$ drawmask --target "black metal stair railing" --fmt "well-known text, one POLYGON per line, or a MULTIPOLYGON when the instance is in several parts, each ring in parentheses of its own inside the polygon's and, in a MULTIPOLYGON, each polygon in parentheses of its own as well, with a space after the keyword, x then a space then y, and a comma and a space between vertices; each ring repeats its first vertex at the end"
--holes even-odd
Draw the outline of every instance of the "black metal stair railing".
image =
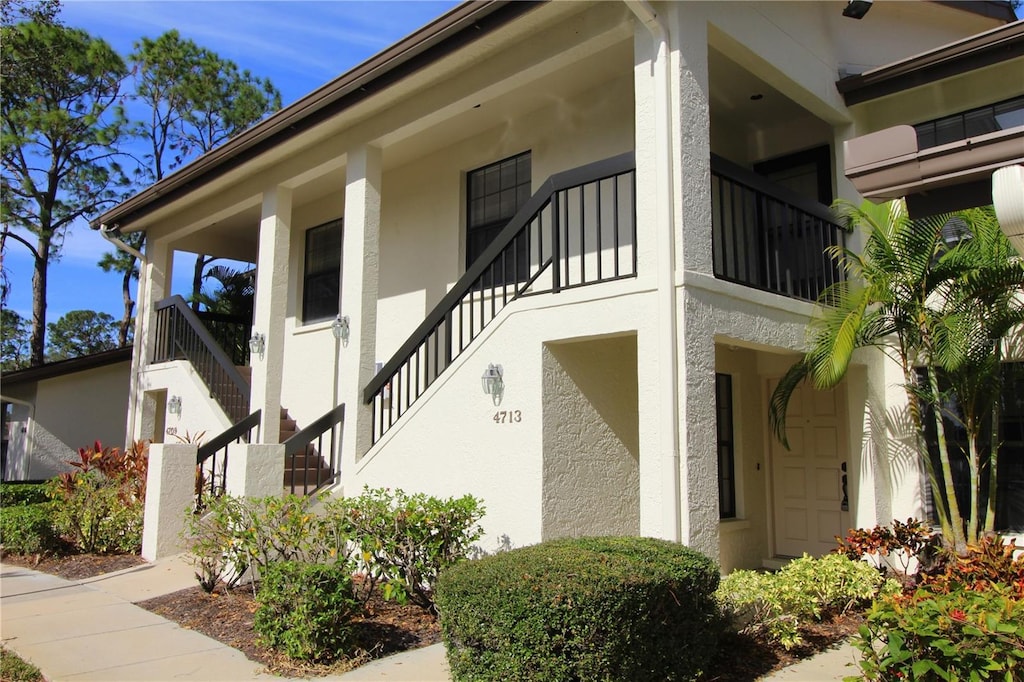
POLYGON ((234 363, 208 331, 194 311, 192 311, 180 296, 173 296, 156 303, 156 340, 152 362, 157 363, 183 359, 189 361, 207 386, 211 395, 233 422, 242 421, 249 413, 249 384, 238 371, 234 363))
POLYGON ((533 195, 364 389, 363 400, 373 408, 372 443, 376 443, 507 305, 518 298, 631 277, 637 275, 635 161, 632 152, 553 175, 533 195))
POLYGON ((345 405, 340 404, 312 423, 285 440, 285 465, 286 488, 292 493, 311 494, 337 479, 340 473, 340 429, 335 428, 344 421, 345 405))
POLYGON ((808 301, 816 301, 827 287, 844 279, 844 274, 828 254, 830 247, 844 247, 846 233, 828 207, 801 197, 744 168, 713 155, 711 164, 713 249, 714 275, 718 278, 808 301))
POLYGON ((225 493, 226 475, 228 463, 228 448, 232 443, 253 442, 253 430, 258 429, 261 423, 261 410, 257 410, 198 448, 196 465, 195 508, 198 512, 204 508, 204 496, 217 497, 225 493))

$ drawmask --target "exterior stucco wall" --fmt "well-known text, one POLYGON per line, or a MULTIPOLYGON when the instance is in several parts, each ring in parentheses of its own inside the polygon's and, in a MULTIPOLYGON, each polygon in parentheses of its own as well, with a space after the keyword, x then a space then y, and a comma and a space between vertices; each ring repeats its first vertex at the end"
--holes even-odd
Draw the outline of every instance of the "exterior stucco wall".
MULTIPOLYGON (((501 314, 392 429, 358 463, 354 472, 343 471, 343 494, 357 494, 364 485, 395 487, 445 496, 470 493, 483 499, 488 511, 483 523, 487 536, 481 545, 486 550, 537 543, 543 538, 544 438, 545 427, 543 350, 545 342, 614 334, 636 334, 641 349, 652 332, 652 297, 646 293, 630 293, 632 280, 522 300, 501 314), (481 391, 480 375, 490 362, 504 365, 505 391, 500 407, 481 391), (498 411, 519 411, 522 420, 497 424, 493 418, 498 411)), ((651 394, 650 375, 637 378, 637 395, 651 394)), ((658 505, 657 498, 641 496, 640 505, 658 505)))
POLYGON ((543 455, 542 538, 547 539, 569 536, 602 535, 637 535, 639 530, 639 451, 636 338, 630 336, 577 342, 545 344, 542 354, 543 374, 543 455))
POLYGON ((128 401, 129 375, 130 362, 126 361, 42 380, 29 385, 4 388, 4 395, 24 401, 32 406, 31 410, 20 410, 30 415, 22 438, 14 439, 8 452, 7 477, 13 480, 42 480, 71 468, 65 462, 76 456, 78 447, 90 447, 97 439, 105 446, 123 446, 125 442, 125 407, 128 401))
POLYGON ((172 414, 166 411, 167 400, 161 401, 158 406, 164 409, 164 432, 158 437, 154 434, 154 440, 170 444, 176 444, 187 440, 195 443, 197 438, 204 442, 221 433, 231 425, 231 421, 210 396, 209 390, 189 363, 181 360, 148 366, 142 373, 140 379, 140 396, 148 391, 166 390, 166 399, 178 395, 181 399, 181 414, 172 414))
POLYGON ((378 359, 385 362, 465 270, 465 172, 530 149, 533 175, 533 192, 552 174, 628 151, 633 147, 632 80, 625 68, 622 75, 594 90, 549 105, 525 117, 456 143, 445 149, 383 174, 380 247, 381 261, 377 346, 378 359))

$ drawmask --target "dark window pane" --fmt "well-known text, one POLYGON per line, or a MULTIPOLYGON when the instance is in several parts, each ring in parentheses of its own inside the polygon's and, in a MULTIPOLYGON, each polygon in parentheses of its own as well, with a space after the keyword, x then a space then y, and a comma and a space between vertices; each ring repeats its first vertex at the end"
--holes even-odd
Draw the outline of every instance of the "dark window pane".
POLYGON ((303 280, 303 321, 308 322, 331 318, 338 314, 338 307, 342 238, 342 220, 337 220, 309 229, 306 233, 306 243, 303 280))
MULTIPOLYGON (((467 268, 477 259, 531 195, 530 152, 515 156, 467 173, 468 195, 466 252, 467 258, 467 268)), ((515 269, 511 248, 506 256, 505 273, 501 272, 501 264, 496 265, 496 279, 506 277, 515 269)), ((519 270, 526 273, 525 240, 516 252, 521 251, 519 270)), ((496 281, 490 284, 501 284, 496 281)))
POLYGON ((735 470, 733 432, 732 377, 727 374, 716 374, 717 447, 718 455, 718 479, 720 518, 734 518, 737 512, 735 494, 735 470))

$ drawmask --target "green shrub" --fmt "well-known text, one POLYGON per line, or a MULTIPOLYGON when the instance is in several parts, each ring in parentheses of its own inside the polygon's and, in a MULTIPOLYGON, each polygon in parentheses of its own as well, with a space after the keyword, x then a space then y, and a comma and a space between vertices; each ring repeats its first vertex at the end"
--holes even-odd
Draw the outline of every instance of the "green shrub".
POLYGON ((368 585, 383 583, 383 597, 403 602, 407 600, 425 608, 433 608, 433 595, 439 574, 446 568, 466 558, 472 546, 482 535, 482 529, 477 523, 484 514, 483 503, 469 495, 458 498, 441 499, 421 494, 409 495, 400 490, 366 488, 360 497, 336 500, 326 504, 328 526, 340 529, 339 536, 352 538, 359 550, 360 568, 367 577, 368 585))
POLYGON ((59 539, 52 525, 50 502, 38 504, 0 507, 0 541, 5 551, 17 554, 29 554, 44 553, 59 547, 59 539))
POLYGON ((855 604, 865 603, 875 597, 883 588, 888 591, 898 590, 898 584, 885 582, 878 571, 863 561, 852 560, 841 554, 833 554, 817 559, 806 555, 789 563, 775 574, 743 570, 735 571, 723 579, 716 595, 726 617, 740 632, 762 632, 788 649, 802 642, 800 626, 811 619, 819 619, 827 612, 844 612, 855 604))
POLYGON ((201 587, 210 592, 222 581, 230 587, 251 567, 255 575, 260 576, 271 563, 281 561, 298 561, 306 563, 343 563, 351 568, 351 546, 344 532, 344 524, 334 519, 317 515, 310 508, 313 502, 310 498, 292 495, 255 498, 240 498, 224 495, 210 500, 201 514, 187 513, 185 535, 189 554, 201 587))
POLYGON ((265 567, 257 596, 258 607, 255 615, 253 628, 262 643, 282 651, 292 658, 309 661, 320 661, 332 659, 345 649, 350 635, 350 619, 358 609, 358 602, 353 598, 351 575, 344 564, 325 565, 283 561, 270 563, 265 567))
POLYGON ((0 507, 6 507, 44 503, 48 501, 45 483, 26 483, 6 482, 0 485, 0 507))
POLYGON ((958 589, 947 594, 935 593, 923 588, 910 595, 896 595, 882 598, 874 605, 854 642, 862 654, 861 668, 865 679, 886 681, 905 680, 1017 680, 1024 679, 1024 602, 1014 599, 1010 590, 1001 586, 992 586, 984 591, 958 589))
POLYGON ((720 624, 713 594, 719 578, 718 569, 710 559, 682 545, 650 538, 566 538, 453 565, 441 574, 435 596, 454 680, 694 680, 715 651, 720 624))
POLYGON ((53 523, 56 530, 71 541, 80 551, 88 553, 137 553, 141 547, 144 507, 143 500, 126 495, 119 481, 107 478, 95 471, 89 471, 63 476, 50 482, 48 490, 53 500, 53 523))

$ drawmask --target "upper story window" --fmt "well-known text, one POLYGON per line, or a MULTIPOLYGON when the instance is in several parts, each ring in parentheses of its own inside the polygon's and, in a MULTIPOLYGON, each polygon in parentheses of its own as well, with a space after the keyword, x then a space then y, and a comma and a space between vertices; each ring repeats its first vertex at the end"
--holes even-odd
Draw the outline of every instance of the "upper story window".
POLYGON ((467 173, 466 268, 478 258, 531 195, 531 153, 528 151, 467 173))
POLYGON ((342 220, 338 219, 312 228, 306 231, 303 282, 302 318, 306 323, 333 318, 338 314, 339 306, 342 235, 342 220))
POLYGON ((915 125, 919 150, 930 148, 989 133, 1024 126, 1024 95, 1003 102, 978 108, 915 125))

